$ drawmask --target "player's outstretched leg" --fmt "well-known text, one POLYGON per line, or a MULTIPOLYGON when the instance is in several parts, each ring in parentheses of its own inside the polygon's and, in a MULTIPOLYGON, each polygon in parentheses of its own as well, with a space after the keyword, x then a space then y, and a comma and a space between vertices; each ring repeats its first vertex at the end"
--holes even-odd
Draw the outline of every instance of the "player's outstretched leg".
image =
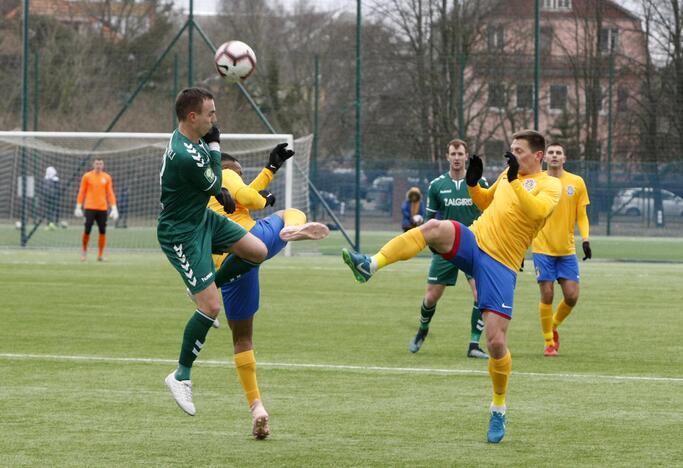
POLYGON ((284 226, 279 235, 281 239, 286 242, 304 240, 319 240, 323 239, 329 235, 329 228, 323 224, 315 222, 306 222, 306 214, 299 210, 294 208, 289 208, 283 211, 282 217, 284 222, 284 226))
POLYGON ((342 258, 352 271, 356 280, 360 283, 366 282, 372 277, 371 266, 371 258, 366 255, 350 251, 345 248, 342 251, 342 258))
POLYGON ((487 434, 487 441, 490 443, 499 443, 503 438, 505 434, 506 427, 506 423, 505 412, 503 412, 492 410, 490 413, 490 417, 489 426, 487 434))
POLYGON ((165 383, 179 407, 188 414, 192 416, 196 415, 196 409, 192 399, 192 384, 190 380, 177 380, 175 376, 176 371, 174 370, 165 378, 165 383))

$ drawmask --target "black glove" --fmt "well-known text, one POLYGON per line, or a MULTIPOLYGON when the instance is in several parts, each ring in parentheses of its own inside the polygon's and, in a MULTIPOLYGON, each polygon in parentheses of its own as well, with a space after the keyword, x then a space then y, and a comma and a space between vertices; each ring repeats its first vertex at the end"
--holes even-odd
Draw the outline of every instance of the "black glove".
POLYGON ((466 172, 466 182, 468 186, 473 187, 477 185, 483 174, 483 161, 478 155, 474 154, 469 158, 469 163, 466 172))
POLYGON ((592 252, 589 241, 583 241, 582 246, 584 254, 583 262, 584 261, 592 258, 592 252))
POLYGON ((224 211, 228 214, 234 213, 236 207, 235 203, 229 192, 226 188, 222 187, 220 195, 216 195, 216 198, 223 207, 224 211))
POLYGON ((270 154, 268 164, 265 166, 274 173, 275 173, 287 159, 291 158, 295 153, 293 150, 286 149, 287 143, 280 143, 272 150, 270 154))
POLYGON ((504 156, 507 160, 508 166, 507 178, 509 183, 518 178, 519 163, 516 157, 512 153, 508 151, 504 156))
POLYGON ((220 132, 217 126, 214 125, 202 138, 207 145, 213 142, 220 143, 220 132))
POLYGON ((264 190, 262 190, 258 192, 262 197, 266 199, 266 203, 264 207, 264 208, 270 206, 274 206, 276 199, 274 195, 270 191, 264 190))

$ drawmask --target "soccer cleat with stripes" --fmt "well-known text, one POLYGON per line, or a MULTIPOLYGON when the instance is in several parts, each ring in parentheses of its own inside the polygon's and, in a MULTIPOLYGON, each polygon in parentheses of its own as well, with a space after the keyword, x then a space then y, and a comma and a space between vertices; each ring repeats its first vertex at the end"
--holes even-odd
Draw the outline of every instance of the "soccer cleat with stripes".
POLYGON ((409 351, 413 353, 417 353, 420 349, 425 340, 427 335, 428 335, 429 329, 418 329, 417 333, 412 339, 409 345, 409 351))
POLYGON ((195 406, 192 400, 192 384, 190 380, 179 381, 175 377, 175 370, 165 378, 165 383, 179 407, 188 414, 192 416, 196 414, 195 406))
POLYGON ((260 400, 256 400, 251 404, 250 409, 252 416, 252 435, 258 440, 262 440, 266 438, 270 435, 269 422, 269 416, 260 400))
POLYGON ((488 359, 489 355, 481 349, 478 343, 470 343, 469 348, 467 353, 467 357, 471 358, 488 359))
POLYGON ((369 256, 354 252, 349 251, 345 247, 342 251, 342 256, 344 261, 352 271, 357 282, 362 283, 366 282, 371 278, 372 274, 370 267, 371 258, 369 256))
POLYGON ((491 411, 488 433, 487 434, 487 441, 490 443, 498 443, 504 438, 506 427, 506 421, 505 414, 501 412, 495 411, 491 411))
POLYGON ((329 234, 329 228, 324 224, 316 222, 309 222, 302 225, 289 226, 285 227, 281 230, 279 235, 281 239, 286 242, 305 240, 320 240, 326 238, 329 234))

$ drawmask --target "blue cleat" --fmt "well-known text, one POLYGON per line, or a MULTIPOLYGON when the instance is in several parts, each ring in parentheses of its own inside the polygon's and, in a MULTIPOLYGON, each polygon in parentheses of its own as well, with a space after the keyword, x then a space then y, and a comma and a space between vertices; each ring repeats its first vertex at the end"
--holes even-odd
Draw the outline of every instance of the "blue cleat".
POLYGON ((416 335, 412 339, 409 345, 409 351, 413 353, 417 353, 420 349, 430 329, 424 329, 426 330, 419 329, 416 335))
POLYGON ((372 274, 370 268, 371 257, 355 252, 351 252, 345 248, 342 251, 342 256, 344 261, 352 271, 357 282, 362 283, 366 282, 371 278, 372 274))
POLYGON ((490 443, 499 443, 503 438, 505 434, 506 424, 505 414, 497 411, 492 411, 491 413, 488 432, 487 435, 487 441, 490 443))

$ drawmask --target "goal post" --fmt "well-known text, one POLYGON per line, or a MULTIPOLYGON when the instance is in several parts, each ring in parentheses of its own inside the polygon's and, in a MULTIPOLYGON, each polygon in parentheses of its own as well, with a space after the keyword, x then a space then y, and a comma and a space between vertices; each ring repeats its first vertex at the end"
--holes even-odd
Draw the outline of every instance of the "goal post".
MULTIPOLYGON (((93 159, 104 159, 104 171, 111 175, 120 215, 118 221, 108 220, 108 247, 127 249, 157 249, 155 226, 160 209, 159 201, 160 195, 159 174, 163 155, 170 138, 171 133, 114 133, 1 131, 0 136, 0 247, 15 247, 21 245, 21 233, 26 232, 28 248, 78 248, 83 220, 73 216, 81 175, 92 168, 93 159)), ((276 205, 253 213, 254 218, 265 217, 278 210, 291 207, 299 208, 310 217, 308 177, 312 136, 294 139, 290 134, 221 134, 221 149, 236 157, 242 166, 244 183, 250 183, 267 163, 269 154, 276 144, 286 142, 297 152, 277 174, 268 188, 276 195, 276 205)))

